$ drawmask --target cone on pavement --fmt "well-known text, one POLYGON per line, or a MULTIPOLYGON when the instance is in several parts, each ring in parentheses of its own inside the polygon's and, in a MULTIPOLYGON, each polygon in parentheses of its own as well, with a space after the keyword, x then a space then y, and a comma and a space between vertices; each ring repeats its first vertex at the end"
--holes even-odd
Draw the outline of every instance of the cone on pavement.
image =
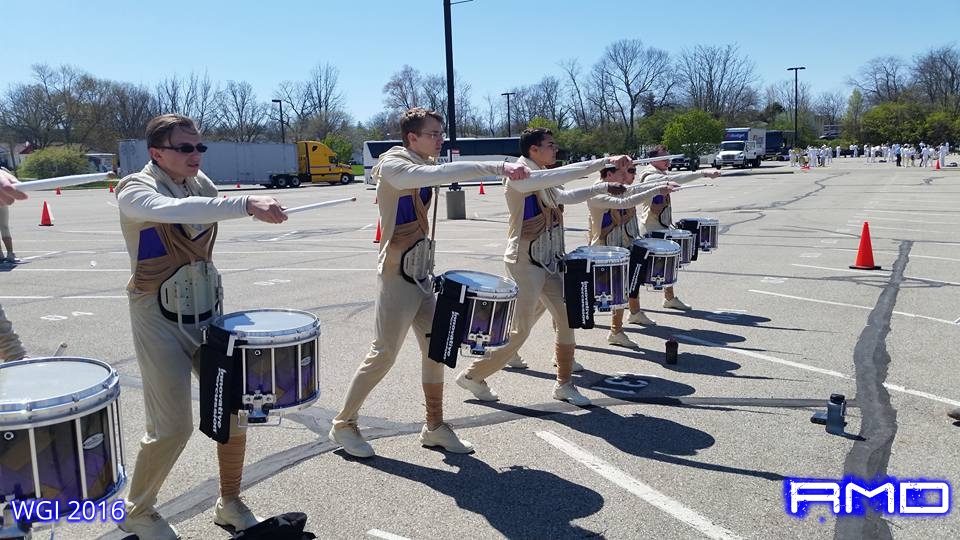
POLYGON ((61 195, 61 191, 60 187, 57 187, 55 193, 57 195, 61 195))
POLYGON ((53 222, 50 211, 48 205, 46 201, 43 201, 42 212, 40 226, 53 226, 53 222))
POLYGON ((114 187, 115 186, 111 183, 108 184, 109 188, 109 192, 112 193, 114 193, 115 192, 114 187))
POLYGON ((484 195, 485 193, 484 185, 482 181, 480 182, 479 193, 480 195, 484 195))
POLYGON ((235 187, 239 189, 240 187, 241 189, 241 186, 239 182, 237 182, 235 187))
POLYGON ((378 219, 376 231, 375 238, 372 243, 380 243, 381 241, 381 223, 379 219, 378 219))
POLYGON ((940 164, 939 159, 935 159, 935 170, 940 170, 941 168, 940 164))
POLYGON ((855 264, 850 266, 851 269, 870 270, 877 270, 882 268, 874 263, 871 240, 868 222, 864 222, 858 251, 856 258, 855 264))

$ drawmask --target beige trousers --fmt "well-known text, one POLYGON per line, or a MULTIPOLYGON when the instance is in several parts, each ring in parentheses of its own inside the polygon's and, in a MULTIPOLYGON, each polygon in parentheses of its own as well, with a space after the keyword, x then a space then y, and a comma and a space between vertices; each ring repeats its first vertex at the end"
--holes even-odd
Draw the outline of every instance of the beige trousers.
POLYGON ((25 357, 27 353, 21 342, 19 337, 14 331, 12 323, 6 317, 1 304, 0 307, 0 361, 16 360, 25 357))
MULTIPOLYGON (((148 511, 156 504, 158 493, 193 432, 191 389, 191 373, 199 369, 199 348, 180 331, 175 323, 166 319, 160 312, 156 297, 143 296, 130 299, 129 303, 135 351, 142 379, 146 424, 146 432, 141 442, 127 499, 127 513, 132 516, 148 511)), ((230 417, 231 437, 241 435, 235 415, 230 417)), ((191 331, 194 338, 200 342, 200 331, 191 331)), ((227 479, 229 483, 239 483, 239 478, 227 479)))
POLYGON ((383 271, 378 274, 378 292, 375 311, 375 336, 369 352, 355 373, 347 393, 343 407, 334 420, 333 425, 339 428, 357 423, 359 411, 368 395, 391 369, 408 332, 412 325, 421 353, 422 384, 442 384, 444 380, 444 365, 428 358, 429 340, 426 336, 431 330, 436 302, 434 294, 424 292, 417 286, 405 280, 400 274, 399 253, 390 253, 384 263, 383 271))
POLYGON ((519 289, 515 307, 513 323, 508 344, 485 357, 475 360, 466 371, 466 376, 475 381, 482 381, 502 369, 526 341, 533 327, 545 309, 550 312, 553 319, 556 345, 575 345, 574 331, 569 325, 563 298, 563 281, 561 273, 552 274, 526 260, 525 255, 528 243, 521 243, 521 255, 517 263, 505 263, 507 274, 517 283, 519 289))

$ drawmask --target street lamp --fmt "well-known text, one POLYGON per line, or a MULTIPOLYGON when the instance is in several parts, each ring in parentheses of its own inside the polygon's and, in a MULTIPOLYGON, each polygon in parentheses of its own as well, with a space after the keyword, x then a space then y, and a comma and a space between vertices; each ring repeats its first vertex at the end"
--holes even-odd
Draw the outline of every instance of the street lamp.
POLYGON ((272 102, 279 104, 280 119, 281 137, 281 142, 285 145, 285 133, 283 117, 282 104, 282 100, 278 99, 272 99, 272 102))
POLYGON ((506 92, 501 94, 502 96, 506 96, 507 100, 507 123, 508 137, 511 137, 511 126, 510 103, 510 96, 515 95, 515 92, 506 92))
POLYGON ((786 69, 789 71, 794 71, 795 75, 794 117, 794 144, 795 150, 798 146, 798 134, 799 136, 798 127, 798 74, 799 70, 807 69, 804 67, 792 67, 786 69))
MULTIPOLYGON (((451 5, 468 2, 473 0, 461 0, 454 2, 450 0, 443 0, 445 40, 447 99, 447 128, 450 156, 452 161, 453 152, 457 149, 456 139, 457 135, 456 127, 454 85, 451 15, 451 5)), ((466 219, 465 202, 465 195, 461 190, 458 182, 452 182, 447 193, 447 219, 466 219)))

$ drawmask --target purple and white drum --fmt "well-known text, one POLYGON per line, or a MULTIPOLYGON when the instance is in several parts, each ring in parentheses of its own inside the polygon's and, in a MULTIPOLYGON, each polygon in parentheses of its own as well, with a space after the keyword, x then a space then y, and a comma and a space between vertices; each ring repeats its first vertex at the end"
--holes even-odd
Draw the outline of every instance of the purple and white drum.
POLYGON ((675 242, 681 246, 681 254, 679 263, 681 268, 688 265, 694 259, 695 247, 695 236, 692 232, 682 229, 661 229, 648 232, 645 236, 649 238, 657 238, 669 240, 675 242))
POLYGON ((708 253, 714 250, 718 249, 718 234, 719 220, 712 218, 693 217, 680 219, 675 225, 679 228, 688 230, 697 234, 697 244, 698 250, 708 253))
POLYGON ((664 286, 671 285, 677 281, 681 248, 679 244, 670 240, 651 238, 640 238, 633 241, 631 252, 631 290, 637 290, 642 283, 652 290, 662 290, 664 286))
POLYGON ((120 392, 118 372, 100 360, 70 357, 24 359, 0 364, 0 499, 43 499, 59 501, 65 511, 69 501, 103 501, 115 495, 126 480, 118 401, 120 392))
POLYGON ((482 355, 507 345, 518 289, 516 282, 507 278, 482 272, 465 270, 453 270, 443 273, 443 279, 454 281, 466 287, 466 300, 468 304, 467 323, 464 334, 461 338, 461 350, 472 355, 482 355))
POLYGON ((588 268, 594 280, 594 292, 596 309, 600 312, 605 312, 626 307, 628 303, 629 267, 630 251, 624 248, 613 246, 598 246, 582 246, 567 255, 564 259, 586 259, 590 261, 588 268))
POLYGON ((242 350, 241 395, 248 425, 267 424, 267 416, 281 417, 283 413, 300 410, 313 404, 320 397, 319 360, 320 320, 309 312, 284 309, 257 309, 226 314, 215 319, 212 324, 237 339, 234 348, 242 350))

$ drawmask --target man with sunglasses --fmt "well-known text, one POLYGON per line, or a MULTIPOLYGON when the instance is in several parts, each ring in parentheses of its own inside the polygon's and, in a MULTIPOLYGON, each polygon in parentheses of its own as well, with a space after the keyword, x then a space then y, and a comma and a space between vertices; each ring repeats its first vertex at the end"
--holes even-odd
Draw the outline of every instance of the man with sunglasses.
MULTIPOLYGON (((27 354, 18 335, 14 331, 13 325, 6 317, 2 305, 0 305, 0 361, 14 360, 24 358, 27 354)), ((18 181, 13 175, 4 169, 0 167, 0 211, 4 211, 17 200, 23 200, 27 199, 27 194, 18 190, 14 186, 18 181)))
MULTIPOLYGON (((641 235, 653 230, 673 228, 670 194, 656 195, 651 200, 641 202, 639 206, 639 216, 641 227, 641 235)), ((677 184, 682 184, 703 178, 716 178, 721 175, 720 171, 711 171, 707 172, 703 170, 672 174, 667 174, 670 160, 666 158, 661 160, 654 161, 638 172, 640 183, 671 181, 677 184)), ((673 286, 666 286, 664 290, 664 298, 663 307, 684 311, 693 309, 676 296, 673 286)), ((640 310, 630 316, 629 322, 644 325, 656 324, 640 310)), ((667 156, 669 152, 665 146, 659 145, 647 153, 649 158, 667 156)))
POLYGON ((382 236, 378 260, 378 294, 376 303, 375 336, 369 352, 352 379, 343 407, 334 419, 329 438, 342 446, 347 454, 363 458, 374 456, 374 450, 363 438, 357 426, 359 411, 367 396, 391 369, 409 329, 412 325, 421 351, 422 389, 425 398, 426 422, 419 434, 422 446, 439 447, 454 453, 470 453, 475 450, 468 441, 461 440, 443 419, 444 365, 428 358, 429 342, 427 335, 431 332, 436 302, 429 280, 433 270, 433 245, 429 235, 428 208, 433 203, 433 187, 449 182, 494 175, 503 176, 513 181, 529 177, 530 169, 520 164, 505 162, 478 162, 460 161, 437 165, 434 161, 441 151, 444 138, 442 116, 435 111, 414 108, 405 112, 400 119, 403 146, 396 146, 381 155, 371 174, 377 181, 377 194, 382 236))
MULTIPOLYGON (((152 118, 145 131, 150 160, 141 171, 121 179, 116 188, 121 228, 130 258, 132 274, 127 286, 135 352, 143 382, 146 424, 126 503, 126 519, 118 525, 122 531, 135 534, 142 540, 172 540, 178 538, 177 532, 155 509, 158 492, 192 434, 191 371, 199 371, 200 325, 216 314, 221 300, 216 292, 208 295, 203 291, 217 291, 218 275, 211 261, 218 221, 253 216, 263 222, 280 223, 287 219, 279 202, 270 196, 218 197, 215 185, 199 170, 205 147, 194 120, 174 113, 152 118), (185 286, 194 292, 189 299, 180 295, 185 286)), ((238 428, 235 415, 231 417, 229 442, 217 445, 220 483, 214 518, 216 524, 242 530, 260 522, 239 497, 246 441, 245 429, 238 428)))
POLYGON ((547 170, 555 165, 558 148, 550 130, 542 128, 524 130, 520 138, 521 158, 517 161, 534 171, 534 178, 521 182, 506 181, 505 195, 510 213, 507 248, 504 257, 507 272, 518 285, 519 290, 508 344, 487 357, 476 360, 456 378, 456 383, 482 401, 496 401, 500 398, 487 384, 486 379, 504 367, 524 343, 542 312, 537 307, 542 303, 552 315, 555 332, 555 356, 557 372, 552 397, 579 406, 589 405, 591 400, 579 393, 572 381, 575 344, 574 330, 570 327, 564 302, 563 276, 557 264, 565 255, 563 236, 563 205, 581 203, 600 193, 621 194, 626 190, 621 185, 602 182, 584 188, 565 190, 561 185, 600 170, 608 164, 626 168, 633 162, 629 156, 616 156, 572 164, 547 170))
MULTIPOLYGON (((648 202, 654 195, 666 196, 680 185, 670 181, 648 182, 641 185, 633 186, 637 170, 635 166, 619 167, 609 165, 601 170, 599 182, 612 182, 626 186, 628 191, 622 198, 603 194, 595 196, 587 201, 589 212, 589 233, 590 245, 613 246, 631 249, 633 240, 642 237, 637 219, 636 205, 642 202, 648 202)), ((607 337, 608 344, 637 349, 638 345, 627 336, 623 330, 623 322, 624 308, 613 309, 610 331, 607 337)), ((632 292, 628 299, 631 316, 640 312, 638 297, 632 292)))

